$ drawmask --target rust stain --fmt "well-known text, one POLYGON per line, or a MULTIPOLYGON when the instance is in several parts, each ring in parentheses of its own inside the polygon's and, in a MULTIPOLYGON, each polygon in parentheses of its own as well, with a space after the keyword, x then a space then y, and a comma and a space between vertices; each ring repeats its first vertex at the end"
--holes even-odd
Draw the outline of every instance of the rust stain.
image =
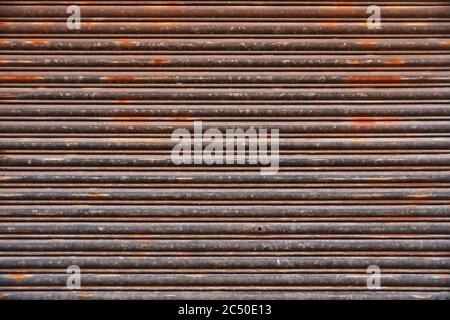
POLYGON ((446 46, 450 46, 450 41, 446 40, 445 40, 440 43, 446 46))
POLYGON ((116 101, 121 103, 125 103, 129 101, 127 97, 119 97, 115 99, 116 101))
POLYGON ((347 59, 346 62, 348 64, 360 64, 360 60, 356 59, 347 59))
POLYGON ((349 2, 339 2, 338 5, 333 7, 333 9, 338 9, 336 10, 342 9, 347 10, 357 8, 353 5, 350 5, 354 3, 349 2), (342 4, 344 5, 339 5, 341 4, 342 4))
POLYGON ((361 40, 363 41, 359 41, 358 44, 361 45, 367 46, 376 44, 379 42, 372 40, 361 40))
POLYGON ((153 26, 173 26, 177 25, 177 23, 169 22, 149 22, 146 24, 153 26))
POLYGON ((7 26, 12 24, 9 22, 0 22, 0 26, 7 26))
POLYGON ((2 39, 0 39, 0 45, 4 45, 9 43, 9 41, 2 39))
POLYGON ((146 120, 151 120, 151 118, 143 117, 114 117, 109 119, 112 119, 110 120, 125 121, 129 121, 146 120))
POLYGON ((179 121, 190 121, 194 120, 193 118, 189 117, 170 117, 170 120, 179 121))
POLYGON ((50 42, 46 40, 36 39, 31 39, 26 41, 28 42, 35 45, 40 45, 47 44, 50 42))
POLYGON ((104 197, 105 196, 109 196, 106 194, 94 192, 90 192, 88 195, 88 196, 96 198, 104 197))
POLYGON ((132 45, 136 44, 136 42, 132 40, 126 39, 121 39, 116 41, 114 41, 118 44, 128 45, 132 45))
POLYGON ((350 120, 352 123, 360 125, 369 125, 374 124, 378 122, 379 123, 382 121, 394 121, 398 120, 398 118, 392 117, 376 117, 378 118, 370 117, 351 117, 350 120))
POLYGON ((348 76, 346 79, 351 82, 397 82, 402 80, 402 76, 348 76))
POLYGON ((327 26, 325 27, 335 26, 338 24, 334 22, 322 22, 318 24, 321 26, 327 26))
POLYGON ((28 274, 9 274, 7 277, 7 278, 12 279, 22 279, 32 277, 32 275, 28 274))
POLYGON ((89 298, 93 297, 93 294, 84 293, 80 293, 82 294, 79 294, 79 297, 85 298, 89 298))
POLYGON ((351 120, 352 124, 357 125, 363 125, 367 126, 369 125, 373 125, 377 122, 376 120, 378 119, 374 118, 358 117, 352 117, 351 120))
POLYGON ((397 58, 391 58, 386 60, 385 59, 384 64, 391 65, 398 65, 406 63, 404 61, 404 60, 397 58))
POLYGON ((94 25, 94 23, 92 22, 82 22, 82 25, 89 27, 94 25))
POLYGON ((166 59, 165 59, 161 57, 156 57, 152 59, 151 58, 151 63, 157 65, 161 65, 167 63, 166 59))
POLYGON ((42 77, 35 76, 17 75, 12 75, 8 76, 0 76, 0 81, 10 81, 27 82, 36 81, 42 79, 42 77))
POLYGON ((412 198, 427 198, 431 195, 423 194, 414 194, 412 195, 407 195, 407 197, 412 198))

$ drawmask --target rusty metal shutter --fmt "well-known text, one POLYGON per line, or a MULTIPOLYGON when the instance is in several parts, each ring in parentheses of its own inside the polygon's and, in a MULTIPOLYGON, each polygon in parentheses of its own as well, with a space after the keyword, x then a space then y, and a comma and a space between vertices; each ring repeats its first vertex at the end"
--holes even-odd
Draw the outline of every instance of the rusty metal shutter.
POLYGON ((448 1, 256 1, 250 0, 134 1, 2 0, 0 7, 0 297, 12 299, 100 298, 113 299, 125 298, 166 299, 177 298, 224 299, 261 298, 271 299, 450 298, 450 121, 450 5, 448 1), (261 176, 258 168, 250 166, 174 166, 170 160, 170 132, 179 127, 192 128, 193 120, 202 120, 205 127, 249 126, 280 128, 280 173, 273 176, 261 176), (67 266, 78 265, 82 272, 82 290, 67 290, 67 266), (81 6, 81 30, 68 30, 66 24, 68 5, 81 6), (367 30, 367 6, 380 5, 382 29, 367 30), (367 268, 373 264, 381 269, 381 289, 369 291, 367 268))

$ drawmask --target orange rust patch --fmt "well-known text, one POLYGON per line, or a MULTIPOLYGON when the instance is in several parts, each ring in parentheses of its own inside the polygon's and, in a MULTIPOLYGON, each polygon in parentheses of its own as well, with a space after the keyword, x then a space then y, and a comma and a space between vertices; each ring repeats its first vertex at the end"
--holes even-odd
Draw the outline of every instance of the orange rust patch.
POLYGON ((159 65, 165 64, 167 62, 166 59, 159 57, 155 57, 157 58, 153 58, 151 61, 152 64, 159 65))
POLYGON ((116 42, 117 44, 132 45, 136 44, 136 42, 132 40, 126 39, 120 39, 122 40, 117 40, 116 42))
POLYGON ((82 25, 87 26, 92 26, 95 24, 92 22, 82 22, 82 25))
POLYGON ((129 101, 127 97, 119 97, 115 99, 117 102, 124 103, 129 101))
POLYGON ((373 45, 378 43, 377 41, 371 40, 361 40, 363 41, 359 41, 358 44, 361 45, 365 45, 363 46, 369 45, 373 45))
POLYGON ((0 40, 0 45, 4 45, 9 43, 9 41, 1 39, 0 40))
POLYGON ((0 22, 0 26, 4 26, 11 25, 11 23, 9 22, 0 22))
POLYGON ((32 44, 37 45, 48 44, 48 41, 46 40, 35 39, 31 39, 26 41, 32 44))
POLYGON ((364 138, 351 138, 351 141, 358 142, 366 141, 368 139, 364 138))
POLYGON ((94 198, 106 196, 106 194, 94 192, 92 192, 88 194, 90 197, 96 197, 94 198))
POLYGON ((321 26, 328 26, 326 27, 331 26, 335 26, 338 24, 334 22, 322 22, 318 24, 321 26))
POLYGON ((110 120, 125 121, 131 121, 144 120, 148 120, 151 118, 141 117, 114 117, 109 119, 112 119, 110 120))
POLYGON ((350 9, 354 9, 355 7, 352 2, 338 2, 337 4, 339 5, 334 6, 333 9, 342 9, 346 10, 350 9))
POLYGON ((397 82, 402 80, 402 77, 398 76, 349 76, 346 78, 348 81, 355 82, 397 82))
POLYGON ((360 64, 360 60, 356 59, 347 59, 346 62, 348 64, 360 64))
POLYGON ((352 123, 362 125, 369 125, 373 124, 377 122, 386 121, 394 121, 398 120, 397 118, 393 117, 380 117, 376 118, 370 117, 351 117, 350 120, 352 123))
POLYGON ((376 123, 375 119, 373 118, 355 117, 350 118, 350 119, 353 124, 362 125, 372 125, 376 123))
POLYGON ((431 195, 423 194, 412 194, 414 195, 409 195, 406 197, 413 198, 427 198, 431 195))
POLYGON ((189 117, 171 117, 170 120, 179 121, 190 121, 194 120, 193 118, 189 117))
POLYGON ((93 297, 93 294, 83 293, 78 295, 80 296, 79 297, 85 298, 89 298, 93 297))
POLYGON ((41 77, 35 76, 18 75, 16 76, 12 75, 10 76, 0 76, 0 81, 13 81, 28 82, 35 81, 41 79, 41 77))
POLYGON ((31 277, 31 275, 29 274, 9 274, 7 277, 7 278, 12 279, 22 279, 31 277))
POLYGON ((391 58, 386 60, 385 59, 384 64, 391 65, 397 65, 404 64, 404 60, 396 58, 391 58))
POLYGON ((446 46, 450 46, 450 41, 445 41, 447 40, 443 41, 440 43, 446 46))
POLYGON ((177 25, 177 23, 169 22, 149 22, 146 24, 153 26, 172 26, 177 25))

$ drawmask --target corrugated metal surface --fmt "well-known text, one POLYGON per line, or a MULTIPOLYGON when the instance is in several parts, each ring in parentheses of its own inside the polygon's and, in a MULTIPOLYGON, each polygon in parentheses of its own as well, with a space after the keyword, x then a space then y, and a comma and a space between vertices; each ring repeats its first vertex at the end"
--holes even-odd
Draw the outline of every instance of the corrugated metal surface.
POLYGON ((233 298, 341 299, 362 298, 450 298, 450 36, 450 3, 446 1, 380 1, 382 29, 368 31, 366 23, 368 1, 131 1, 2 0, 0 11, 0 182, 0 298, 154 298, 233 298), (280 128, 280 173, 263 177, 256 166, 175 166, 170 159, 171 132, 178 127, 192 129, 194 120, 202 120, 205 128, 280 128), (67 290, 67 266, 78 265, 82 271, 82 290, 67 290), (67 30, 67 5, 81 5, 81 30, 67 30), (367 288, 367 267, 372 264, 382 269, 381 290, 367 288))

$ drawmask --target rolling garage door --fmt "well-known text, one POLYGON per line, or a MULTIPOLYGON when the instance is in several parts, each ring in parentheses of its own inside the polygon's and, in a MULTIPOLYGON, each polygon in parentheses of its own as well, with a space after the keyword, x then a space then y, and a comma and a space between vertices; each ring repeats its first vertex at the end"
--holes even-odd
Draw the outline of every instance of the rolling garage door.
POLYGON ((404 298, 431 299, 450 298, 450 107, 450 3, 446 1, 270 1, 236 0, 148 1, 2 0, 0 7, 0 297, 10 299, 102 299, 136 298, 155 299, 191 298, 204 299, 307 299, 404 298), (177 127, 192 130, 195 121, 202 121, 203 128, 274 128, 280 131, 280 171, 274 175, 261 175, 257 165, 175 165, 169 156, 174 145, 170 135, 177 127), (368 29, 368 5, 378 5, 381 10, 381 29, 368 29), (80 6, 81 29, 68 29, 66 22, 70 5, 80 6), (81 270, 81 288, 67 288, 70 266, 81 270), (374 288, 367 283, 374 269, 381 286, 374 288))

